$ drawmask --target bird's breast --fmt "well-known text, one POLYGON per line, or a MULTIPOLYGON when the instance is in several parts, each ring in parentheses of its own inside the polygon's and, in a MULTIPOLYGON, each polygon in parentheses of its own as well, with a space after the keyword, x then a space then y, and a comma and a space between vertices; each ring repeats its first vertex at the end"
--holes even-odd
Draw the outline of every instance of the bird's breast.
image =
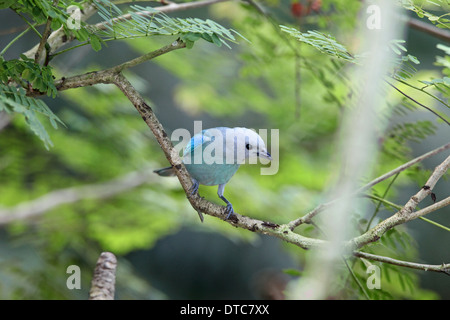
POLYGON ((209 164, 201 163, 203 164, 185 164, 187 170, 191 175, 195 179, 201 184, 206 185, 216 185, 223 184, 227 183, 236 172, 239 168, 239 164, 219 164, 215 163, 209 164))

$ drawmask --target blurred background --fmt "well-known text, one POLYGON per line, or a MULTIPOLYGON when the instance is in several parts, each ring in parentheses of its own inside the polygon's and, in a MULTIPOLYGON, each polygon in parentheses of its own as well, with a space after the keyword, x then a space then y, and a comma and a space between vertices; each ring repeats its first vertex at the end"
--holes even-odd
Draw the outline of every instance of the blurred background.
MULTIPOLYGON (((48 203, 68 196, 56 191, 70 188, 81 196, 76 201, 51 207, 32 217, 2 223, 0 227, 0 299, 87 299, 94 267, 100 252, 111 251, 118 257, 116 299, 281 299, 287 282, 299 276, 309 253, 277 239, 234 228, 220 220, 207 216, 202 224, 176 179, 156 176, 152 170, 169 165, 151 132, 128 100, 112 84, 62 91, 56 99, 42 98, 66 125, 55 129, 43 119, 54 146, 47 150, 19 116, 0 115, 0 209, 7 210, 49 194, 48 203), (69 290, 66 286, 68 265, 80 265, 82 280, 81 290, 69 290), (107 195, 99 191, 112 190, 107 195)), ((280 130, 279 172, 272 176, 260 175, 260 166, 242 166, 226 188, 225 194, 238 213, 276 223, 285 223, 305 214, 321 203, 330 182, 336 177, 335 140, 346 98, 352 92, 342 77, 346 65, 286 37, 274 25, 300 26, 301 30, 319 30, 332 35, 350 50, 358 45, 351 39, 362 10, 360 1, 321 0, 317 11, 299 13, 299 3, 305 11, 308 1, 298 2, 272 0, 260 3, 267 15, 261 14, 253 5, 232 1, 186 11, 173 12, 170 16, 208 18, 237 31, 250 41, 240 40, 229 49, 198 40, 192 49, 172 52, 126 71, 126 75, 148 102, 169 134, 178 127, 194 132, 194 120, 201 120, 204 128, 222 126, 280 130), (300 59, 291 49, 296 46, 300 59)), ((449 127, 430 113, 407 102, 394 91, 386 96, 392 107, 387 130, 380 131, 379 146, 381 150, 372 179, 423 153, 449 142, 449 127), (422 122, 421 131, 407 125, 418 121, 422 122)), ((450 232, 417 219, 397 228, 366 251, 414 262, 434 264, 450 263, 450 232)), ((85 45, 56 57, 51 61, 57 78, 111 67, 172 42, 175 37, 153 37, 111 42, 98 52, 85 45)), ((444 274, 418 271, 382 264, 382 289, 373 297, 403 299, 450 299, 450 278, 444 274)), ((446 55, 435 46, 444 41, 423 32, 408 28, 405 35, 407 51, 421 60, 412 81, 442 77, 442 67, 435 64, 436 56, 446 55)), ((389 201, 402 205, 424 184, 432 170, 449 155, 448 150, 399 175, 388 194, 389 201)), ((13 11, 0 9, 0 49, 10 42, 25 24, 13 11)), ((340 294, 329 298, 345 299, 362 297, 358 287, 349 275, 335 280, 340 294)), ((5 53, 5 59, 17 58, 39 41, 34 33, 28 33, 5 53)), ((434 100, 408 87, 398 85, 406 92, 443 114, 448 111, 434 100)), ((378 204, 373 202, 370 212, 353 212, 355 229, 362 230, 378 204)), ((446 226, 450 225, 449 207, 426 216, 446 226)), ((441 178, 434 191, 438 200, 448 197, 449 181, 441 178)), ((216 187, 201 186, 199 192, 207 199, 220 204, 216 187)), ((356 259, 352 263, 357 277, 365 284, 367 277, 363 263, 356 259)), ((302 227, 297 230, 306 236, 320 237, 313 226, 302 227)), ((374 222, 393 213, 393 208, 381 206, 374 222)), ((374 193, 383 194, 389 181, 376 186, 374 193)), ((100 21, 96 15, 87 22, 100 21)), ((155 4, 139 1, 142 6, 155 4)), ((433 203, 427 198, 422 205, 433 203)))

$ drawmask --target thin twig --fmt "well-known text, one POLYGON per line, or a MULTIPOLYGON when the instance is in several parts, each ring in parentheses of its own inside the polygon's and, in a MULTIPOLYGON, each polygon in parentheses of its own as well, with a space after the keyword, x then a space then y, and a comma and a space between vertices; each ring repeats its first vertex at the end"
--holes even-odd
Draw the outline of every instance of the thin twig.
MULTIPOLYGON (((374 212, 371 217, 367 223, 366 230, 364 231, 368 231, 371 225, 373 220, 376 216, 383 201, 379 200, 378 204, 374 212)), ((390 182, 388 186, 384 192, 383 196, 381 198, 382 200, 386 200, 384 198, 386 197, 388 192, 396 180, 400 173, 399 171, 390 182)))
MULTIPOLYGON (((34 59, 35 59, 35 63, 39 63, 40 58, 49 37, 51 33, 51 28, 52 18, 53 17, 49 16, 46 23, 40 42, 36 51, 34 59)), ((53 6, 57 6, 59 0, 54 0, 53 2, 53 6)))
POLYGON ((443 116, 440 115, 436 112, 430 108, 424 105, 413 98, 402 91, 392 84, 390 82, 386 81, 389 85, 400 93, 407 98, 420 106, 431 112, 443 121, 448 125, 450 126, 450 122, 446 120, 443 116))
POLYGON ((450 42, 450 32, 447 30, 440 28, 437 27, 431 24, 422 21, 422 20, 411 18, 407 18, 407 22, 410 27, 415 29, 426 33, 447 42, 450 42))
POLYGON ((431 194, 432 191, 437 182, 446 172, 450 166, 450 156, 448 156, 441 164, 437 166, 424 186, 413 196, 409 200, 400 210, 390 217, 382 221, 365 233, 351 240, 351 245, 355 249, 360 248, 372 242, 376 241, 387 231, 399 225, 412 220, 449 205, 450 203, 450 197, 440 201, 423 209, 416 211, 415 210, 419 203, 426 197, 431 194))
POLYGON ((381 262, 399 266, 411 268, 419 270, 427 271, 442 272, 450 276, 450 264, 434 265, 414 263, 412 262, 404 261, 391 258, 368 253, 360 251, 356 251, 352 254, 357 257, 367 259, 381 262))
MULTIPOLYGON (((381 203, 387 204, 389 206, 393 208, 395 208, 399 210, 402 209, 402 206, 389 201, 381 197, 380 197, 373 195, 365 195, 363 196, 380 202, 377 204, 381 205, 381 203)), ((419 216, 419 220, 420 219, 435 226, 447 231, 450 231, 450 228, 447 227, 443 225, 432 220, 426 218, 422 216, 419 216)), ((370 224, 368 223, 367 227, 366 232, 369 230, 370 224)))
MULTIPOLYGON (((357 190, 349 196, 353 196, 369 189, 379 183, 385 180, 398 173, 403 171, 412 166, 428 158, 446 150, 450 148, 450 143, 437 148, 414 159, 394 169, 371 181, 357 190)), ((341 199, 336 199, 326 203, 321 204, 304 216, 292 221, 288 224, 291 230, 295 229, 298 226, 305 223, 310 223, 311 219, 315 217, 319 213, 323 211, 334 204, 341 199)))
POLYGON ((23 203, 11 208, 0 208, 0 226, 8 224, 15 221, 22 221, 39 216, 60 205, 73 203, 85 199, 102 199, 111 197, 137 187, 147 182, 151 182, 154 175, 151 170, 145 170, 128 173, 124 176, 102 183, 62 189, 50 192, 36 199, 23 203))

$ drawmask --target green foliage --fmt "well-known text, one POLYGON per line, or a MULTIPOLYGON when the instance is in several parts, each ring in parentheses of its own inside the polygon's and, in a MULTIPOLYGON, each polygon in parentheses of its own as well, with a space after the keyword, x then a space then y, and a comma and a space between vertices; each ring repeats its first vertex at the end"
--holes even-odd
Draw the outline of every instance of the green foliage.
POLYGON ((449 3, 442 0, 429 1, 429 0, 424 1, 424 0, 419 1, 415 0, 400 0, 400 5, 405 9, 415 12, 419 18, 426 18, 438 27, 441 28, 450 28, 450 18, 448 13, 450 8, 449 3), (441 11, 445 13, 441 15, 436 15, 430 11, 441 11))
POLYGON ((25 15, 35 23, 40 24, 46 23, 47 19, 51 19, 51 30, 57 30, 62 26, 66 35, 74 35, 77 40, 82 41, 87 41, 91 36, 90 32, 85 28, 86 24, 82 21, 80 21, 80 28, 73 28, 70 24, 72 20, 68 12, 68 8, 73 5, 80 6, 86 1, 79 1, 79 2, 63 0, 57 1, 56 7, 53 0, 19 0, 12 3, 8 2, 4 5, 20 15, 25 15))
POLYGON ((281 30, 287 33, 291 36, 295 38, 299 41, 307 44, 312 46, 321 52, 325 54, 345 60, 349 62, 355 62, 355 59, 347 50, 342 44, 338 43, 334 37, 330 35, 327 35, 318 31, 312 31, 310 30, 304 33, 294 28, 288 27, 281 25, 281 30))
MULTIPOLYGON (((159 146, 136 111, 117 88, 101 85, 90 88, 68 90, 57 96, 53 75, 80 73, 111 66, 107 41, 128 40, 121 50, 134 49, 133 54, 147 54, 151 47, 167 45, 171 35, 182 39, 192 51, 178 50, 147 63, 138 71, 145 80, 131 74, 126 75, 144 96, 151 89, 158 104, 150 103, 169 133, 177 125, 192 130, 192 119, 205 119, 205 124, 280 129, 279 170, 275 176, 260 175, 260 166, 243 166, 227 186, 226 194, 238 213, 277 223, 283 223, 298 218, 324 201, 323 196, 337 172, 334 162, 335 138, 339 131, 341 117, 354 90, 345 75, 346 67, 357 68, 361 56, 349 51, 352 36, 360 1, 324 0, 321 14, 310 18, 300 31, 294 20, 284 15, 290 9, 278 1, 272 1, 267 13, 269 19, 247 4, 226 3, 211 7, 207 18, 178 18, 155 12, 153 8, 134 5, 126 8, 104 0, 96 2, 103 29, 95 29, 83 22, 79 30, 70 29, 67 23, 67 6, 80 6, 85 2, 59 1, 57 8, 51 5, 52 1, 1 1, 0 8, 11 8, 29 20, 29 30, 38 29, 52 16, 52 30, 61 26, 68 35, 74 35, 81 43, 61 52, 45 67, 27 58, 5 60, 3 53, 23 38, 21 33, 2 50, 0 71, 0 121, 4 111, 12 117, 9 124, 0 130, 0 171, 0 209, 16 206, 59 189, 80 187, 112 181, 132 171, 151 170, 168 164, 159 146), (75 63, 83 55, 76 48, 89 43, 106 66, 75 63), (27 132, 30 127, 48 147, 52 142, 41 118, 46 118, 54 128, 63 121, 68 125, 64 130, 50 131, 54 147, 47 152, 27 132), (238 50, 222 50, 242 37, 250 41, 241 41, 238 50), (32 96, 38 91, 47 95, 48 106, 44 101, 32 96), (113 20, 122 14, 130 14, 130 20, 113 20), (58 58, 67 54, 67 60, 58 58)), ((110 250, 120 257, 136 250, 152 248, 157 241, 186 227, 223 235, 235 242, 252 241, 257 248, 259 235, 231 227, 223 221, 206 216, 204 224, 199 225, 197 214, 190 206, 176 179, 161 179, 155 176, 142 185, 108 198, 97 199, 95 194, 71 204, 59 206, 34 219, 7 225, 8 240, 22 243, 39 257, 27 253, 12 262, 2 255, 0 274, 0 298, 80 298, 63 287, 67 276, 62 271, 68 264, 78 264, 91 271, 100 251, 110 250), (28 259, 40 262, 28 270, 28 259)), ((393 98, 386 93, 390 108, 382 115, 391 125, 379 128, 379 145, 382 150, 373 175, 383 174, 411 158, 411 143, 421 143, 443 128, 441 122, 424 119, 420 109, 407 98, 393 98)), ((449 96, 450 49, 442 44, 437 47, 443 52, 435 60, 442 74, 435 72, 433 78, 420 72, 424 67, 403 40, 394 40, 389 47, 396 55, 389 81, 413 92, 427 93, 431 101, 444 105, 449 96)), ((433 299, 437 296, 422 289, 417 272, 387 264, 376 263, 382 271, 382 289, 364 292, 347 269, 334 284, 343 298, 400 299, 433 299)), ((418 262, 417 245, 407 229, 401 226, 388 232, 376 243, 364 248, 366 252, 418 262)), ((393 202, 401 187, 415 183, 421 186, 430 173, 415 165, 386 188, 388 181, 374 187, 371 194, 393 202)), ((130 271, 117 277, 119 291, 139 287, 138 299, 156 291, 130 271)), ((394 206, 384 203, 364 217, 355 208, 352 221, 355 230, 360 233, 366 229, 369 217, 379 218, 394 211, 394 206)), ((287 244, 285 248, 297 265, 286 272, 293 276, 301 275, 298 269, 310 254, 287 244)), ((349 264, 358 282, 365 284, 369 262, 358 259, 349 264)), ((202 186, 199 193, 207 199, 222 205, 216 194, 218 189, 202 186)), ((322 237, 317 228, 309 225, 299 227, 297 231, 306 236, 322 237)), ((447 24, 446 16, 423 15, 439 25, 447 24)), ((419 5, 403 0, 408 9, 419 12, 419 5)), ((83 287, 89 287, 88 273, 83 273, 83 287)), ((268 135, 269 146, 277 144, 268 135)), ((127 265, 125 261, 120 261, 120 269, 127 265)))
POLYGON ((225 28, 219 24, 209 19, 204 20, 197 18, 172 18, 161 12, 151 7, 144 7, 137 5, 130 6, 131 11, 129 13, 132 19, 126 20, 116 18, 124 14, 119 8, 109 1, 102 0, 95 2, 99 10, 99 14, 104 21, 105 31, 97 31, 98 35, 104 37, 105 41, 113 39, 122 39, 162 35, 168 36, 179 35, 182 40, 186 42, 188 48, 192 48, 195 41, 201 39, 214 44, 219 47, 223 44, 229 47, 226 41, 237 42, 233 33, 243 38, 244 37, 234 30, 225 28))
MULTIPOLYGON (((426 85, 423 90, 429 88, 427 87, 432 87, 436 89, 445 97, 450 97, 450 47, 446 46, 442 44, 437 44, 437 48, 441 50, 445 53, 445 56, 436 56, 436 60, 435 65, 441 67, 442 67, 442 71, 443 77, 429 80, 421 80, 420 82, 426 85)), ((450 104, 448 102, 443 104, 450 108, 450 104)))
POLYGON ((41 114, 47 117, 55 130, 57 127, 57 123, 64 124, 50 109, 42 100, 26 96, 26 91, 22 88, 17 88, 13 86, 0 85, 0 112, 3 111, 7 113, 11 113, 14 112, 23 115, 29 127, 44 143, 47 149, 53 145, 47 132, 37 116, 41 114))
POLYGON ((22 55, 20 59, 12 59, 7 61, 0 57, 0 80, 2 84, 6 85, 11 82, 21 85, 24 88, 31 86, 30 90, 45 93, 53 98, 57 95, 57 90, 54 84, 54 77, 52 73, 52 68, 49 66, 43 66, 22 55))

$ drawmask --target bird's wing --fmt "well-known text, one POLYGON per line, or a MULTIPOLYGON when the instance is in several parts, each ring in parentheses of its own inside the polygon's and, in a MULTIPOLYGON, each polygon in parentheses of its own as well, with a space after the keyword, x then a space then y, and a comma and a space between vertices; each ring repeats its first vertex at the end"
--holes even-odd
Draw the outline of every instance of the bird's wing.
POLYGON ((204 130, 199 133, 193 136, 186 147, 185 147, 183 155, 185 156, 191 153, 197 148, 204 145, 214 140, 207 134, 207 130, 204 130))

